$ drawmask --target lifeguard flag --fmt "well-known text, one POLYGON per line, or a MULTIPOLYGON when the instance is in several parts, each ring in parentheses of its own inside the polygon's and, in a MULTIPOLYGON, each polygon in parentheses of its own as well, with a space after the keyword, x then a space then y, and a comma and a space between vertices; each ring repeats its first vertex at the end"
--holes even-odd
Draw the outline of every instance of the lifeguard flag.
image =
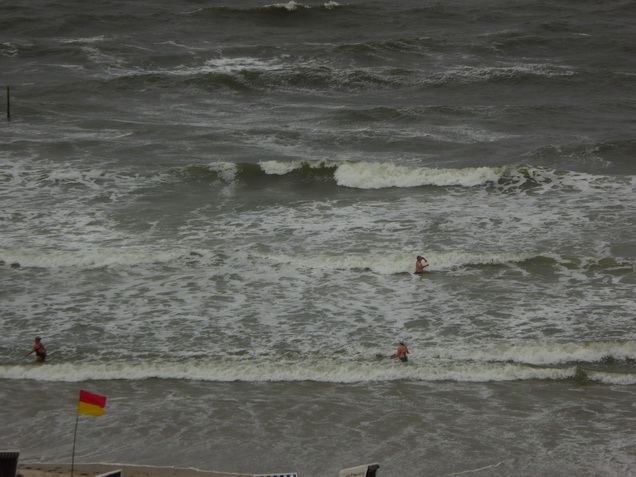
POLYGON ((91 393, 86 391, 80 390, 80 394, 78 408, 78 414, 100 416, 105 414, 106 397, 91 393))

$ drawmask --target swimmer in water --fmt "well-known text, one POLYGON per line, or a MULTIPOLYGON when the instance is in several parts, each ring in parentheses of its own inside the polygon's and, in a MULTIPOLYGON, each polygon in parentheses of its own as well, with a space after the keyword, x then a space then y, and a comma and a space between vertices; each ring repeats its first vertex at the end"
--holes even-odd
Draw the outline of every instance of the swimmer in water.
POLYGON ((408 362, 408 356, 409 352, 408 347, 403 343, 405 342, 400 342, 396 352, 395 354, 391 356, 391 359, 398 358, 400 361, 404 363, 408 362))
POLYGON ((415 274, 421 274, 424 272, 424 268, 430 266, 425 258, 421 256, 417 256, 417 259, 415 267, 415 274), (426 263, 422 263, 423 260, 426 263))
POLYGON ((35 361, 39 363, 44 363, 46 359, 47 354, 46 349, 41 341, 41 337, 36 337, 34 340, 34 344, 30 352, 29 352, 24 356, 26 357, 35 352, 36 356, 35 361))

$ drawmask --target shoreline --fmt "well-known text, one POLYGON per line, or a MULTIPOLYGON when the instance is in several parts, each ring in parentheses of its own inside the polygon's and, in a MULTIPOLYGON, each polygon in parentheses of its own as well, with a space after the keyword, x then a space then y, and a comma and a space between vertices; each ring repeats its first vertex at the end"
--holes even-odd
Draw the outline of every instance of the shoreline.
MULTIPOLYGON (((192 468, 184 468, 119 464, 74 464, 74 477, 94 477, 110 471, 123 470, 123 477, 252 477, 254 474, 220 472, 203 470, 192 468)), ((32 464, 28 463, 18 463, 16 476, 31 477, 71 477, 71 464, 37 463, 32 464)))

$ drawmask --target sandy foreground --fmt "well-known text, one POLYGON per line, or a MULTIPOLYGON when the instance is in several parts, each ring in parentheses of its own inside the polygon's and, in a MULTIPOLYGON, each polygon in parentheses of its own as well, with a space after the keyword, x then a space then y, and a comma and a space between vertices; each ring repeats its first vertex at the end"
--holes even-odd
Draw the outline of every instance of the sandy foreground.
MULTIPOLYGON (((112 464, 75 464, 73 473, 74 477, 94 477, 107 472, 117 470, 123 470, 123 477, 252 477, 253 474, 243 474, 203 471, 194 469, 182 468, 159 467, 143 466, 136 466, 112 464)), ((19 464, 16 475, 26 477, 71 477, 71 464, 19 464)))

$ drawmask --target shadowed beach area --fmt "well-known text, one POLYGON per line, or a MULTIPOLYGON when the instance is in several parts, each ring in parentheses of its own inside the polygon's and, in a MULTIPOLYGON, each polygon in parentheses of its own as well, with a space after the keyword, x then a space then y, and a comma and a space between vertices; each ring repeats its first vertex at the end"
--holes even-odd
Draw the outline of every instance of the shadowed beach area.
MULTIPOLYGON (((125 477, 252 477, 253 474, 243 474, 206 471, 189 468, 178 468, 143 466, 136 466, 112 464, 76 464, 74 468, 74 477, 94 477, 104 473, 116 470, 122 470, 125 477)), ((26 477, 47 477, 51 476, 64 477, 71 477, 71 464, 22 464, 18 465, 17 474, 26 477)))

